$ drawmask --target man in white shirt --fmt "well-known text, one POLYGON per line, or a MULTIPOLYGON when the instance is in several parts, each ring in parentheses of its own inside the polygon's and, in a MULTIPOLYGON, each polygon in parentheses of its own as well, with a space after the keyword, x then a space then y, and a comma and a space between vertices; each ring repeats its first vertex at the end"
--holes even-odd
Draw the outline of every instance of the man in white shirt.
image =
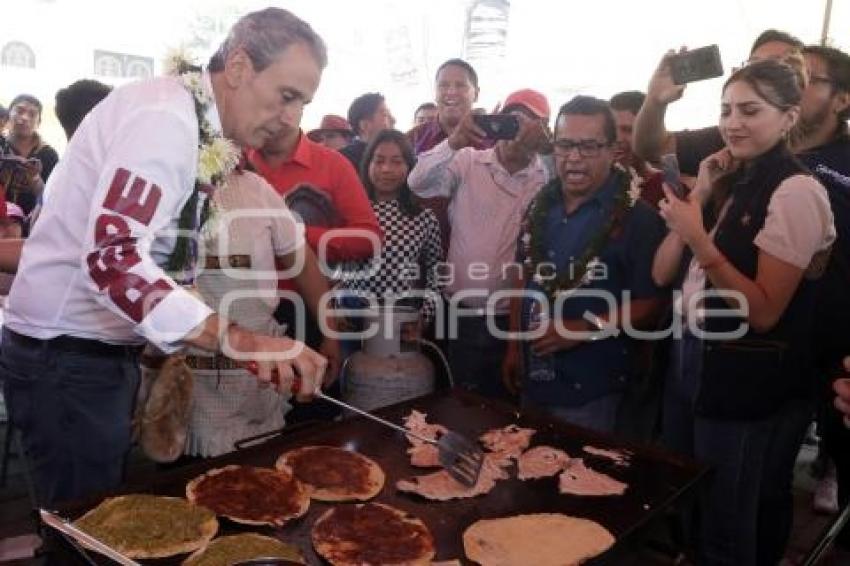
POLYGON ((497 326, 507 329, 507 300, 499 302, 490 312, 485 307, 492 292, 506 289, 515 258, 516 242, 523 213, 537 192, 548 180, 549 175, 538 153, 548 140, 549 103, 543 95, 528 88, 512 93, 506 98, 502 112, 516 117, 520 125, 516 139, 498 141, 492 149, 477 150, 486 143, 486 134, 474 123, 471 111, 465 115, 450 136, 432 149, 419 154, 417 163, 408 180, 411 190, 421 198, 449 197, 449 220, 451 227, 447 260, 450 270, 446 287, 446 294, 463 309, 470 309, 457 319, 457 338, 449 334, 449 359, 455 383, 487 396, 510 398, 500 379, 500 365, 505 353, 505 343, 488 332, 486 318, 493 317, 497 326))
POLYGON ((243 360, 258 360, 258 379, 288 390, 297 374, 301 381, 299 396, 308 400, 320 386, 327 362, 323 357, 291 339, 267 337, 229 323, 172 279, 162 266, 174 265, 175 235, 183 209, 192 197, 201 209, 204 198, 196 192, 202 138, 221 135, 240 145, 258 146, 299 116, 316 91, 327 58, 324 43, 307 24, 285 10, 272 8, 246 15, 233 28, 194 87, 179 78, 167 77, 133 83, 115 90, 84 119, 48 183, 42 215, 24 249, 5 312, 0 371, 12 421, 19 428, 31 463, 39 504, 46 505, 116 487, 120 483, 123 458, 129 448, 131 408, 139 378, 137 354, 146 341, 168 353, 189 345, 243 360))

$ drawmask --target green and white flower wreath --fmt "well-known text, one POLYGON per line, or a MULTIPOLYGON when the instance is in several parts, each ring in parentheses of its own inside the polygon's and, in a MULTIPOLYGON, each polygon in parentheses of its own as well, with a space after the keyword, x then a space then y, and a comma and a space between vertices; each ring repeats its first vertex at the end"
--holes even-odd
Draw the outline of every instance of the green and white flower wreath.
POLYGON ((640 194, 639 182, 629 172, 616 163, 613 167, 617 185, 613 208, 592 238, 577 260, 571 260, 569 269, 560 270, 546 261, 544 240, 545 222, 553 206, 562 206, 560 185, 551 184, 541 189, 532 204, 521 228, 520 243, 524 257, 524 275, 538 284, 551 302, 556 296, 564 293, 568 294, 589 283, 595 271, 601 263, 599 258, 610 239, 620 232, 627 213, 636 204, 640 194))
POLYGON ((178 223, 179 233, 174 251, 169 259, 168 268, 170 272, 191 272, 193 259, 190 249, 191 240, 187 233, 194 229, 198 203, 201 193, 205 194, 206 198, 201 212, 198 228, 205 239, 213 238, 217 234, 219 211, 213 197, 214 191, 223 189, 227 177, 236 167, 240 159, 240 151, 232 142, 214 130, 206 117, 208 109, 214 101, 211 93, 204 86, 199 66, 193 63, 187 52, 181 49, 170 53, 166 58, 164 65, 166 75, 179 77, 183 85, 193 98, 199 130, 199 138, 197 171, 193 192, 181 212, 178 223))

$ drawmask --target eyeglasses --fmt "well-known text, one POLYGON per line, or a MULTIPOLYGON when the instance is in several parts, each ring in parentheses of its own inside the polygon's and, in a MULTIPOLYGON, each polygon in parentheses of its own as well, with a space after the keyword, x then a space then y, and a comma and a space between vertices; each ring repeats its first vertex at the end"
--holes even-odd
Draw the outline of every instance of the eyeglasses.
POLYGON ((610 147, 610 143, 590 139, 586 140, 580 140, 560 139, 553 142, 554 150, 555 154, 562 156, 566 156, 570 154, 572 150, 577 149, 581 157, 590 158, 597 157, 603 148, 610 147))
POLYGON ((814 84, 821 83, 828 84, 831 86, 835 84, 835 83, 831 78, 823 76, 813 75, 809 75, 809 83, 814 84))

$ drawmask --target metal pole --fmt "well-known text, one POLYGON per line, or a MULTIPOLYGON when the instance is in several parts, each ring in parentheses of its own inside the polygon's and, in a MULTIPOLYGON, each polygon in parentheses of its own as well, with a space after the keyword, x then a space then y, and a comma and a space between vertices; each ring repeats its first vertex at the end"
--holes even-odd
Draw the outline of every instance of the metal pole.
POLYGON ((832 0, 826 0, 823 24, 820 43, 822 45, 826 45, 829 31, 831 15, 832 5, 832 0))

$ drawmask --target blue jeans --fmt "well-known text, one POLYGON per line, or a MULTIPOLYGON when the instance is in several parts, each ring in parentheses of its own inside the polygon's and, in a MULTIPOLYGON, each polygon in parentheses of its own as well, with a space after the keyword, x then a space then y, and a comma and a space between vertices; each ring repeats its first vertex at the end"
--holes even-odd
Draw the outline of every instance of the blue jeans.
POLYGON ((613 433, 616 424, 618 412, 623 396, 620 392, 599 398, 577 407, 561 407, 555 406, 541 407, 523 403, 523 407, 535 408, 556 420, 604 433, 613 433))
POLYGON ((136 353, 127 347, 125 355, 96 355, 55 348, 47 341, 24 345, 4 329, 0 359, 0 374, 11 420, 21 432, 24 449, 29 459, 39 506, 51 506, 58 502, 86 497, 97 492, 116 488, 122 482, 125 457, 131 445, 131 421, 135 395, 141 377, 136 353))
POLYGON ((790 404, 771 417, 759 420, 745 421, 711 419, 695 415, 694 406, 702 373, 702 342, 687 334, 681 341, 674 341, 670 370, 665 390, 663 426, 663 440, 669 448, 693 457, 712 467, 713 473, 701 496, 698 513, 699 564, 704 565, 749 566, 775 564, 782 556, 790 530, 792 515, 791 485, 795 458, 811 415, 809 403, 802 401, 790 404))
MULTIPOLYGON (((501 365, 506 353, 507 342, 494 337, 489 330, 484 316, 458 318, 458 335, 456 339, 448 339, 448 359, 455 384, 483 396, 511 401, 513 398, 504 385, 501 378, 501 365)), ((496 326, 507 331, 508 315, 497 315, 495 318, 496 326)))

